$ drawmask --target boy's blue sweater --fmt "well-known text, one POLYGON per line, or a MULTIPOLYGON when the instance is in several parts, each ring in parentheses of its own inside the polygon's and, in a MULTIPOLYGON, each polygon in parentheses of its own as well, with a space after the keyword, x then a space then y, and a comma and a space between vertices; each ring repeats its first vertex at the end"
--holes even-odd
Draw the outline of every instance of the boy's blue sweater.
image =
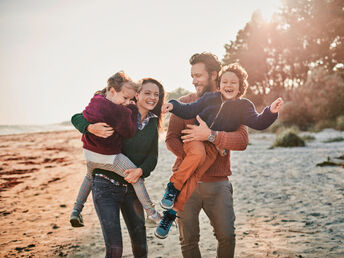
MULTIPOLYGON (((257 113, 254 105, 249 99, 238 99, 234 100, 225 100, 223 106, 211 129, 217 131, 227 131, 225 132, 235 131, 242 124, 257 130, 263 130, 269 127, 278 117, 278 113, 275 114, 270 111, 270 107, 266 107, 262 113, 257 113)), ((171 112, 177 116, 186 119, 191 119, 199 115, 203 121, 205 121, 209 128, 214 120, 219 110, 222 103, 221 92, 208 92, 194 102, 190 103, 183 103, 176 100, 170 100, 169 102, 173 104, 173 109, 171 112)), ((198 124, 197 119, 196 122, 198 124)))

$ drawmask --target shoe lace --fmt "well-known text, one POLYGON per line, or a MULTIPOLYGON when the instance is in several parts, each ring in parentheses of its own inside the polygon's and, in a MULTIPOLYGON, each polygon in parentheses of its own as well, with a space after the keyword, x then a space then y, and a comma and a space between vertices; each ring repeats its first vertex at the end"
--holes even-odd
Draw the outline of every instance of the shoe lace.
POLYGON ((170 225, 174 222, 175 218, 179 217, 178 216, 174 216, 169 213, 170 212, 165 212, 163 217, 162 218, 160 222, 160 227, 164 229, 165 230, 167 230, 170 225))
POLYGON ((166 196, 167 197, 164 199, 171 200, 173 199, 175 195, 170 193, 166 196))
POLYGON ((172 187, 169 187, 169 191, 166 197, 164 198, 168 200, 173 200, 173 198, 175 198, 178 193, 178 191, 172 187))

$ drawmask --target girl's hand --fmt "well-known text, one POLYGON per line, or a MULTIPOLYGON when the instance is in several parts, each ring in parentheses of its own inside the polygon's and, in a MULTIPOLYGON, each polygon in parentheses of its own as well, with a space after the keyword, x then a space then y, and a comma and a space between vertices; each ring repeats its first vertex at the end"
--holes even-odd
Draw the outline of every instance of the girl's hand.
POLYGON ((276 99, 273 103, 272 103, 270 107, 270 111, 273 113, 276 113, 280 111, 284 103, 283 99, 281 98, 276 99))
POLYGON ((100 122, 98 123, 88 125, 87 130, 89 132, 99 137, 106 138, 110 136, 114 133, 114 129, 107 124, 105 123, 100 122))
POLYGON ((163 104, 161 109, 162 113, 165 113, 170 111, 173 110, 173 105, 170 103, 165 103, 167 104, 163 104))
POLYGON ((137 182, 139 178, 143 175, 143 172, 141 168, 137 168, 133 169, 128 169, 124 171, 124 174, 127 176, 124 178, 127 182, 132 184, 137 182))

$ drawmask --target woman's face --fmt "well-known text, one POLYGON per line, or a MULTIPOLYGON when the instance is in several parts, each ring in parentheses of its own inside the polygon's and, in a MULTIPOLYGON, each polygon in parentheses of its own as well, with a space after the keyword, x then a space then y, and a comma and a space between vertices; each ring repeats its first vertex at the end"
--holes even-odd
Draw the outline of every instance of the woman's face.
POLYGON ((153 110, 159 101, 159 88, 156 84, 149 82, 144 84, 143 83, 141 91, 136 94, 137 105, 139 109, 144 109, 149 111, 153 110))
POLYGON ((220 91, 223 97, 228 100, 237 98, 239 91, 240 84, 239 79, 235 73, 231 72, 227 71, 229 72, 226 72, 222 75, 220 83, 220 91))

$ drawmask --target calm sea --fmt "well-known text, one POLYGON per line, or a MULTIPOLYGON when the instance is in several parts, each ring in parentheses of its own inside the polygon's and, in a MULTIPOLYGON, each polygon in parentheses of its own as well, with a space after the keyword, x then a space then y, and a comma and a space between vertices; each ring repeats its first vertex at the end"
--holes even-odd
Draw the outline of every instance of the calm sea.
POLYGON ((61 123, 63 124, 58 124, 38 125, 0 125, 0 135, 19 134, 25 133, 46 132, 52 131, 71 130, 75 128, 70 124, 61 123))

